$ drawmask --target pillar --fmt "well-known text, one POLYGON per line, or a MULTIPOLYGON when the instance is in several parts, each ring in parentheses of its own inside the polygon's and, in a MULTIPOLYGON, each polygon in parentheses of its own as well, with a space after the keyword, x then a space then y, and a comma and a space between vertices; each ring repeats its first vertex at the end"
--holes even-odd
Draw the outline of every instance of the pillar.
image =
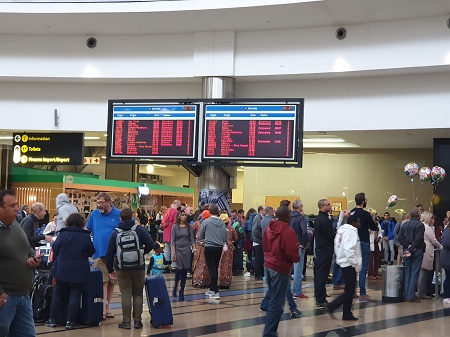
MULTIPOLYGON (((439 219, 441 223, 444 219, 446 215, 446 211, 450 211, 450 155, 449 157, 450 149, 450 138, 435 138, 433 142, 433 166, 439 166, 446 170, 446 178, 441 182, 439 182, 434 191, 434 194, 432 211, 439 219)), ((428 205, 423 205, 425 209, 429 209, 428 205)))
MULTIPOLYGON (((226 209, 230 212, 231 195, 230 176, 237 176, 237 167, 232 168, 228 166, 227 172, 222 168, 218 166, 203 166, 198 181, 199 194, 198 199, 199 203, 203 202, 208 203, 217 203, 220 209, 226 209)), ((202 98, 212 99, 210 98, 234 98, 235 86, 235 79, 230 77, 204 77, 202 80, 202 98)))

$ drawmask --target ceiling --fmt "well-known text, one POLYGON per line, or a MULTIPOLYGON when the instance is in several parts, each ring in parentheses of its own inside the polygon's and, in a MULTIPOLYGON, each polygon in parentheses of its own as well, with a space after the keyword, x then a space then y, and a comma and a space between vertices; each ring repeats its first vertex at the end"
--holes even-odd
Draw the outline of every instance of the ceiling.
MULTIPOLYGON (((51 4, 27 2, 0 2, 0 34, 77 35, 95 36, 100 35, 173 34, 215 31, 256 31, 318 27, 328 26, 333 27, 356 24, 441 16, 450 16, 450 1, 446 0, 330 0, 289 3, 294 1, 272 1, 286 4, 261 6, 257 4, 269 2, 260 0, 251 0, 240 2, 230 0, 229 3, 237 8, 227 8, 227 1, 211 0, 195 0, 152 2, 124 2, 114 5, 88 1, 81 5, 77 0, 70 3, 58 4, 54 0, 51 4), (104 12, 106 7, 110 12, 104 12)), ((434 129, 432 130, 400 130, 327 132, 327 136, 332 135, 343 139, 347 142, 336 144, 332 147, 350 143, 362 149, 409 149, 431 149, 433 145, 433 138, 450 138, 450 129, 434 129)), ((86 146, 106 146, 105 132, 87 132, 85 136, 99 136, 100 140, 86 140, 86 146)), ((305 132, 306 137, 322 137, 324 133, 305 132)), ((14 131, 4 131, 0 131, 0 137, 11 135, 14 131)), ((0 140, 0 144, 11 144, 11 140, 0 140)), ((347 73, 339 76, 352 76, 347 73)))
POLYGON ((450 1, 444 0, 324 0, 289 3, 294 1, 272 1, 285 4, 267 5, 268 1, 256 0, 244 2, 231 1, 229 6, 226 1, 187 0, 189 1, 118 2, 106 4, 86 1, 86 3, 71 2, 56 4, 63 1, 52 1, 52 4, 27 2, 0 2, 0 34, 79 35, 125 35, 148 34, 177 34, 216 31, 245 31, 291 29, 348 25, 450 15, 450 1))

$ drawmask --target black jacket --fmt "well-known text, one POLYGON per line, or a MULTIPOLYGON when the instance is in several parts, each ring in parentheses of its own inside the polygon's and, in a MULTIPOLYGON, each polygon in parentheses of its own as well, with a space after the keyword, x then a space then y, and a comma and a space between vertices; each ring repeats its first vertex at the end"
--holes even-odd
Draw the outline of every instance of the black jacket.
POLYGON ((335 235, 332 224, 333 220, 329 218, 325 212, 319 211, 318 215, 314 221, 314 232, 315 246, 315 250, 329 253, 332 255, 334 251, 334 239, 335 235))
POLYGON ((89 257, 95 253, 95 249, 90 237, 90 231, 74 226, 70 226, 61 229, 55 241, 52 246, 54 257, 54 264, 52 267, 52 275, 57 280, 70 283, 84 283, 89 277, 90 268, 89 265, 89 257))
POLYGON ((36 227, 39 225, 39 221, 35 215, 31 214, 22 219, 20 225, 24 231, 27 237, 31 247, 36 247, 42 245, 38 242, 45 239, 45 235, 37 235, 36 227))
POLYGON ((416 250, 421 250, 425 253, 426 244, 425 246, 424 238, 425 226, 420 220, 416 218, 412 218, 411 220, 404 223, 401 227, 400 232, 398 238, 399 243, 403 246, 404 249, 408 249, 412 254, 416 250))

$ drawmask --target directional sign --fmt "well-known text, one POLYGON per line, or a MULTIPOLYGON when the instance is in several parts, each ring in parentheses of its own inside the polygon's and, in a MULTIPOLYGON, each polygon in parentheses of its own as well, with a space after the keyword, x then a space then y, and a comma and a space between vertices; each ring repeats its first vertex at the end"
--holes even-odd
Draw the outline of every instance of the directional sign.
POLYGON ((84 164, 92 164, 97 165, 95 164, 100 164, 100 157, 84 157, 84 164))

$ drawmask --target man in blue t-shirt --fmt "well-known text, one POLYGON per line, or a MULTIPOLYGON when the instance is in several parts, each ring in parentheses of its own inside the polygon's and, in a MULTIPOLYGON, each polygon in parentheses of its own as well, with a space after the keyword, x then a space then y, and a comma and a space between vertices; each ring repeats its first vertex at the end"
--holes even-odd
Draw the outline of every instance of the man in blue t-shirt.
POLYGON ((111 198, 105 191, 96 196, 98 210, 93 211, 90 216, 87 223, 86 228, 92 232, 94 246, 96 251, 93 257, 94 259, 94 267, 98 268, 102 271, 103 279, 103 287, 104 299, 108 302, 104 307, 104 318, 114 318, 114 315, 110 312, 109 307, 114 291, 114 284, 118 281, 110 279, 109 273, 107 269, 106 260, 105 256, 107 251, 108 243, 112 233, 120 222, 120 211, 111 205, 111 198))

